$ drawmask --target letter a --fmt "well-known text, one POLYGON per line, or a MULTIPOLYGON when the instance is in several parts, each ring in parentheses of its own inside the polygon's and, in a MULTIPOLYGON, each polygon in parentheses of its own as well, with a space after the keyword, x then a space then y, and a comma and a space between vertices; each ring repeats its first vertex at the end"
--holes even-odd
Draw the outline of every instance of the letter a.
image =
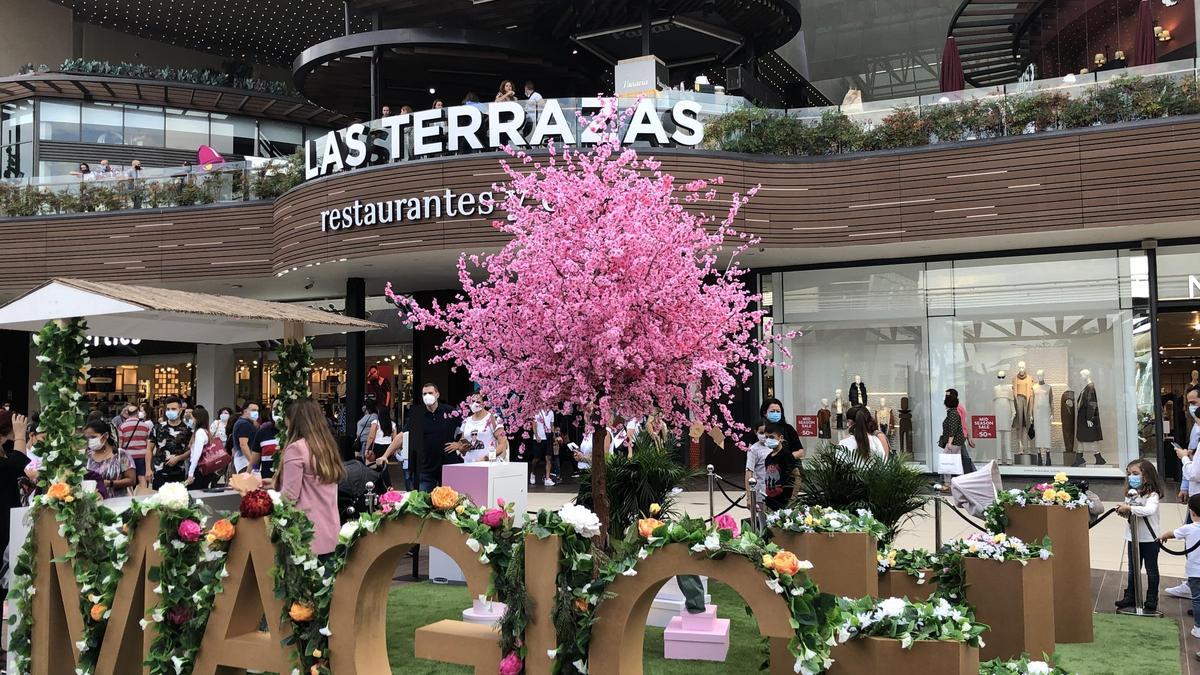
POLYGON ((275 563, 275 551, 266 528, 266 520, 241 518, 238 522, 236 534, 231 542, 225 565, 229 575, 215 599, 192 673, 196 675, 215 675, 227 673, 232 669, 246 669, 289 674, 292 669, 292 657, 280 642, 290 636, 290 629, 281 623, 282 601, 276 597, 271 571, 275 563), (259 622, 265 614, 268 631, 259 631, 259 622))

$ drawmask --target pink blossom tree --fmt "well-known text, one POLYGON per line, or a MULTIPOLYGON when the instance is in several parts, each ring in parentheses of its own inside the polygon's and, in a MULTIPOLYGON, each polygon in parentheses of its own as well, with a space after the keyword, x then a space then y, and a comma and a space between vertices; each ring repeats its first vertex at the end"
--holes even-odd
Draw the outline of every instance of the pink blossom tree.
POLYGON ((589 124, 607 128, 606 140, 587 150, 554 149, 542 159, 508 147, 512 160, 500 162, 509 182, 494 186, 498 206, 508 217, 492 224, 512 238, 497 254, 460 256, 457 272, 464 291, 451 303, 423 308, 411 299, 388 293, 414 328, 441 330, 447 335, 436 358, 466 368, 489 402, 502 406, 512 428, 522 427, 538 410, 582 411, 594 430, 592 473, 594 506, 608 532, 603 425, 615 415, 636 416, 658 412, 677 431, 697 421, 730 432, 746 430, 729 411, 730 394, 750 380, 752 364, 773 367, 772 347, 782 336, 755 337, 765 313, 754 307, 758 297, 747 290, 737 256, 758 240, 733 228, 735 217, 757 187, 717 203, 722 177, 680 184, 655 161, 620 145, 617 132, 624 117, 611 105, 589 124), (719 220, 706 211, 724 212, 719 220))

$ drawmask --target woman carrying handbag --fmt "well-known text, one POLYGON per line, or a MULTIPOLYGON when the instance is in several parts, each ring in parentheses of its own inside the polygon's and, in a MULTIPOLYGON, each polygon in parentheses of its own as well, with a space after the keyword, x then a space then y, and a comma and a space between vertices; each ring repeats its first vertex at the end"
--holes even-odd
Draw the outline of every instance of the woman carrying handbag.
POLYGON ((955 463, 951 457, 957 456, 960 463, 953 467, 958 469, 958 474, 972 473, 976 470, 966 448, 967 441, 958 409, 959 403, 958 397, 953 392, 947 392, 943 402, 946 408, 946 416, 943 422, 943 430, 938 442, 938 447, 942 448, 942 455, 939 459, 939 471, 944 475, 944 486, 948 488, 951 476, 953 472, 950 465, 955 463))

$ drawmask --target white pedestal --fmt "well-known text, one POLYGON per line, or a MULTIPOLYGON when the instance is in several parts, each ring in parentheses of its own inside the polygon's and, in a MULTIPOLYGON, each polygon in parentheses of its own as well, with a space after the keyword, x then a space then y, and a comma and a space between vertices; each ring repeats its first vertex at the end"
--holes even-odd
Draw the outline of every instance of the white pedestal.
MULTIPOLYGON (((674 617, 678 617, 685 612, 685 598, 675 578, 671 578, 660 590, 653 601, 647 620, 647 625, 666 628, 674 617)), ((700 577, 705 591, 704 601, 706 605, 711 603, 711 598, 707 592, 707 577, 700 577)))
MULTIPOLYGON (((442 483, 469 497, 474 504, 487 508, 495 506, 498 498, 513 504, 514 524, 518 526, 523 524, 528 501, 528 468, 525 462, 475 462, 443 466, 442 483)), ((462 572, 450 557, 436 548, 430 548, 429 579, 435 583, 466 582, 462 572)))

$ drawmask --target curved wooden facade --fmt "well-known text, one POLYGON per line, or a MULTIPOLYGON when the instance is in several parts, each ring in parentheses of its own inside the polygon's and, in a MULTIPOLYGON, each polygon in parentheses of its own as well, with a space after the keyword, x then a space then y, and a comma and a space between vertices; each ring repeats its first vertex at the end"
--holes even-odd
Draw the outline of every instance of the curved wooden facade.
MULTIPOLYGON (((886 243, 919 244, 960 238, 966 251, 976 236, 1074 231, 1093 243, 1118 240, 1109 228, 1122 227, 1120 242, 1130 239, 1127 226, 1138 225, 1137 238, 1165 237, 1200 217, 1200 120, 1179 118, 1120 126, 864 155, 817 158, 780 158, 670 150, 659 151, 665 169, 683 180, 723 174, 727 193, 761 183, 762 190, 741 213, 739 226, 762 237, 764 247, 795 250, 797 264, 814 248, 844 247, 844 261, 865 258, 849 247, 886 243)), ((273 202, 0 220, 9 258, 0 271, 0 293, 24 290, 55 274, 154 283, 265 277, 318 262, 396 255, 413 263, 430 253, 497 247, 504 240, 485 217, 448 217, 321 232, 320 212, 361 202, 483 191, 504 178, 495 154, 435 159, 377 167, 310 181, 273 202)))

